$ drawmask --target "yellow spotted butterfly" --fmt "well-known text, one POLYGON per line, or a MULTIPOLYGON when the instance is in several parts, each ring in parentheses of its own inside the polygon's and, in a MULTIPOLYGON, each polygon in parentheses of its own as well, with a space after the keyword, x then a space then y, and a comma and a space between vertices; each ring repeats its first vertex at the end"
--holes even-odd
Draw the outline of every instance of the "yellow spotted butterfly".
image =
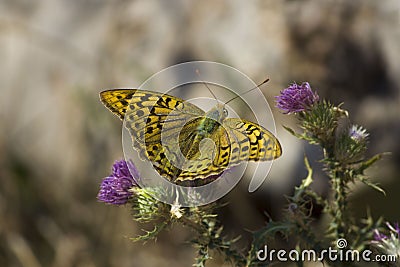
POLYGON ((197 106, 177 97, 156 92, 136 89, 115 89, 101 92, 100 98, 104 105, 125 122, 125 126, 129 131, 132 137, 135 149, 139 152, 140 158, 151 162, 160 175, 177 184, 202 179, 219 174, 229 167, 248 160, 257 161, 265 161, 277 158, 282 154, 281 146, 275 135, 256 123, 236 118, 227 118, 228 113, 223 104, 218 104, 209 111, 205 112, 197 106))

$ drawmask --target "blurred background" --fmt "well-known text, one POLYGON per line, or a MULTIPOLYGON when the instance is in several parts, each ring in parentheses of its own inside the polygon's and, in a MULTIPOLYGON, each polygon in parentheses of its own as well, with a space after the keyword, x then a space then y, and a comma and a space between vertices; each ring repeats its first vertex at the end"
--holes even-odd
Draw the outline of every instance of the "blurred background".
MULTIPOLYGON (((286 132, 281 125, 296 126, 294 117, 281 114, 273 105, 274 96, 291 82, 309 81, 320 96, 338 104, 343 102, 354 123, 365 126, 370 132, 369 155, 385 151, 393 152, 368 173, 387 191, 387 197, 361 184, 354 184, 350 210, 361 219, 369 208, 373 217, 383 216, 390 221, 400 221, 400 176, 400 10, 398 0, 374 1, 271 1, 121 1, 91 0, 81 1, 41 0, 0 0, 0 11, 0 266, 191 266, 195 252, 186 241, 190 239, 190 232, 184 228, 176 227, 160 235, 157 242, 133 243, 128 239, 137 235, 143 227, 132 222, 129 208, 108 206, 96 201, 96 196, 101 179, 109 174, 114 161, 123 157, 121 142, 121 122, 101 105, 97 94, 104 88, 136 87, 153 74, 173 64, 194 60, 216 61, 235 67, 258 83, 268 77, 272 80, 262 89, 273 110, 284 154, 273 166, 269 178, 257 192, 247 193, 248 182, 244 179, 223 201, 230 203, 220 210, 227 234, 233 237, 242 234, 244 244, 249 235, 247 231, 259 228, 268 220, 265 210, 275 219, 280 218, 285 198, 306 174, 303 164, 304 152, 310 157, 312 165, 319 169, 317 159, 322 155, 317 147, 306 145, 286 132)), ((326 196, 329 184, 323 172, 316 171, 314 189, 326 196)), ((217 257, 211 266, 222 266, 222 261, 217 257)))

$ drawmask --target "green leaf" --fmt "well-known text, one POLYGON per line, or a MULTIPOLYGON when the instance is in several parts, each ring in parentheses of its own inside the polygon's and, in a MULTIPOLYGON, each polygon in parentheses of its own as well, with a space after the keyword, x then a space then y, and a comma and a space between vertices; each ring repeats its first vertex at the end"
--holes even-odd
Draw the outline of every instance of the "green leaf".
POLYGON ((210 259, 212 259, 211 258, 208 252, 208 248, 207 245, 201 245, 199 244, 197 248, 198 250, 198 255, 195 259, 195 263, 191 266, 198 267, 205 267, 206 261, 210 259))
POLYGON ((283 124, 283 128, 289 132, 291 134, 296 137, 300 139, 307 139, 308 137, 303 134, 296 133, 294 130, 287 126, 284 126, 283 124))
POLYGON ((308 159, 306 155, 304 155, 304 160, 305 166, 308 172, 308 174, 306 178, 302 180, 301 188, 307 188, 313 181, 312 177, 313 171, 313 170, 310 165, 308 159))
POLYGON ((294 136, 299 139, 304 140, 310 143, 311 144, 319 144, 318 140, 312 137, 311 137, 304 133, 302 134, 297 133, 292 129, 289 127, 283 125, 283 126, 288 132, 294 136))
POLYGON ((289 132, 291 134, 297 137, 298 134, 297 133, 296 134, 294 130, 287 126, 284 126, 283 124, 283 128, 289 132))
POLYGON ((305 166, 308 172, 308 175, 303 179, 301 184, 300 186, 295 188, 295 193, 292 199, 293 199, 293 201, 297 202, 303 193, 305 189, 306 189, 310 186, 313 181, 312 175, 313 173, 313 171, 309 163, 308 159, 306 155, 304 155, 304 160, 305 166))
POLYGON ((287 233, 293 228, 293 224, 290 222, 285 221, 281 222, 278 222, 270 221, 265 227, 253 233, 254 238, 254 242, 253 243, 257 249, 258 242, 264 242, 267 237, 273 237, 276 233, 280 232, 283 233, 287 233))
POLYGON ((376 190, 386 196, 386 194, 383 188, 382 189, 379 185, 372 182, 367 179, 366 177, 362 176, 358 176, 357 178, 362 182, 368 186, 376 190))
POLYGON ((362 162, 358 168, 355 171, 356 174, 363 174, 364 170, 365 170, 371 166, 383 157, 384 156, 392 154, 388 152, 383 152, 385 153, 381 153, 377 154, 370 158, 362 162))
POLYGON ((156 239, 157 235, 167 226, 167 223, 163 222, 156 225, 155 225, 154 229, 149 231, 145 230, 142 230, 146 233, 133 238, 129 238, 134 242, 141 241, 147 242, 146 241, 153 239, 156 239))

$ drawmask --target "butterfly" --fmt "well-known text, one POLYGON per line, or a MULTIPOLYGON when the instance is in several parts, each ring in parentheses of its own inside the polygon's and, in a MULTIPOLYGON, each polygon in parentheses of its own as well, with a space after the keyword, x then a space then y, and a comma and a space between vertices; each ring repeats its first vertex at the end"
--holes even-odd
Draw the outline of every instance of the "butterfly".
POLYGON ((281 156, 282 148, 277 138, 269 131, 256 123, 247 120, 235 118, 227 118, 228 112, 224 104, 218 104, 207 113, 195 105, 177 97, 157 92, 135 89, 113 89, 100 92, 100 98, 103 104, 123 121, 133 140, 133 146, 139 153, 140 159, 149 160, 160 175, 177 184, 182 184, 200 179, 205 181, 208 177, 217 176, 230 167, 245 161, 266 161, 275 159, 281 156))

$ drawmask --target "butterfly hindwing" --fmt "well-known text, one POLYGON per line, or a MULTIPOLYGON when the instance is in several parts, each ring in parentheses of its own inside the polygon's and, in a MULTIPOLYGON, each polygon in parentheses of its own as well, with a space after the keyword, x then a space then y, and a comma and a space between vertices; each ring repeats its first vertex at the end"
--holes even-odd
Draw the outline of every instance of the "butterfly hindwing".
POLYGON ((224 128, 219 126, 208 138, 198 144, 200 146, 198 155, 190 161, 185 164, 184 169, 176 181, 184 181, 205 178, 210 177, 208 176, 219 174, 225 170, 226 170, 229 163, 229 159, 231 147, 228 133, 224 128))
POLYGON ((228 118, 223 121, 223 126, 227 128, 232 146, 231 162, 251 160, 256 161, 264 161, 276 159, 281 156, 282 152, 280 144, 274 135, 263 127, 253 122, 235 118, 228 118))
POLYGON ((249 160, 256 161, 263 161, 272 160, 279 157, 282 152, 279 142, 273 134, 258 124, 245 120, 234 118, 226 118, 214 133, 209 138, 215 142, 216 151, 213 160, 203 159, 203 163, 199 158, 198 165, 191 166, 180 174, 178 181, 191 180, 207 177, 214 174, 220 173, 229 168, 249 160))

